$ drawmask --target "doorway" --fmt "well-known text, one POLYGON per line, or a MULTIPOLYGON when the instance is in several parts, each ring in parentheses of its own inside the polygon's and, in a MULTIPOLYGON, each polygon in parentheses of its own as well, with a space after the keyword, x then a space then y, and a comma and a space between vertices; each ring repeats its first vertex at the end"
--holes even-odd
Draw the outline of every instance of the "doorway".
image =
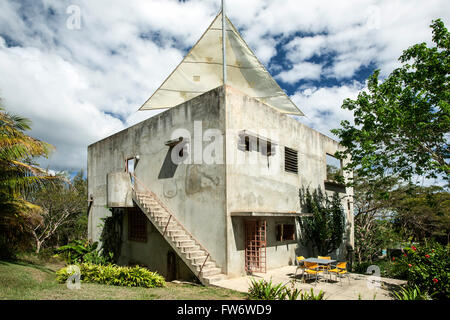
POLYGON ((258 272, 266 273, 266 220, 245 220, 245 271, 249 273, 258 272))
POLYGON ((167 281, 171 281, 176 279, 176 256, 174 252, 173 251, 169 251, 167 254, 167 275, 166 279, 167 281))

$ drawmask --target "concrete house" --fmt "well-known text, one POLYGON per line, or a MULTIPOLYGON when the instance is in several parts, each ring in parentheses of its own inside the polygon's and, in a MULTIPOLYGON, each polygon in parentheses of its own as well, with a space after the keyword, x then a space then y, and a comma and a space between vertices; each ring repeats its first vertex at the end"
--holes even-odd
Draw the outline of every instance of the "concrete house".
POLYGON ((179 65, 140 110, 167 109, 161 113, 93 144, 88 147, 89 239, 99 241, 104 230, 104 218, 114 215, 121 217, 116 226, 116 231, 119 241, 119 264, 140 264, 159 272, 168 279, 197 279, 206 284, 226 278, 241 276, 249 272, 261 272, 295 263, 295 256, 311 254, 310 248, 303 247, 298 240, 302 233, 296 218, 308 213, 302 211, 299 198, 299 189, 303 187, 320 188, 328 193, 339 191, 345 211, 346 230, 342 247, 333 254, 335 258, 346 259, 348 248, 353 248, 352 188, 346 188, 327 178, 327 162, 331 155, 342 148, 337 142, 301 123, 302 112, 298 109, 261 64, 228 19, 220 13, 207 30, 179 65))

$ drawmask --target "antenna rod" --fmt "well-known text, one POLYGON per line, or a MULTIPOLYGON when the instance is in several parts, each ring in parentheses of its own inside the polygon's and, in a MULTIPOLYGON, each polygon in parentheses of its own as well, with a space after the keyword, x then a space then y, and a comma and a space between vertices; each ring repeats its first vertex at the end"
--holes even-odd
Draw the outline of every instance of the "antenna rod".
POLYGON ((225 0, 222 0, 222 48, 223 68, 223 85, 226 85, 227 80, 226 63, 226 23, 225 4, 225 0))

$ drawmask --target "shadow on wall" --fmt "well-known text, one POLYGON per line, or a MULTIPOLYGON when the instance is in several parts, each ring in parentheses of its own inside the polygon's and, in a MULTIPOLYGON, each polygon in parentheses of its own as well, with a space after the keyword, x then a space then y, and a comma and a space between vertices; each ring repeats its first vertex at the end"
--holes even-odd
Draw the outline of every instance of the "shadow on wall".
POLYGON ((172 178, 175 174, 178 164, 177 164, 173 162, 171 157, 173 148, 175 147, 171 146, 168 151, 165 158, 162 166, 158 176, 158 179, 165 179, 172 178))

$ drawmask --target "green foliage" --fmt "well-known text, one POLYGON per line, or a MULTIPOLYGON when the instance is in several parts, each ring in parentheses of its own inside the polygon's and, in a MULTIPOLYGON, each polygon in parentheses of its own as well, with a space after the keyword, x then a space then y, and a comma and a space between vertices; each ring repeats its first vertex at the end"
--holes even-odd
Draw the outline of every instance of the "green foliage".
POLYGON ((433 239, 443 243, 447 243, 450 236, 450 193, 438 186, 432 186, 426 187, 409 184, 400 187, 391 194, 392 200, 391 209, 395 212, 394 227, 402 234, 405 239, 410 239, 413 241, 423 242, 427 239, 433 239))
POLYGON ((27 195, 27 200, 39 206, 42 210, 39 219, 27 219, 26 225, 35 243, 36 250, 37 254, 44 245, 55 246, 65 244, 74 239, 86 237, 87 225, 87 183, 83 176, 84 174, 82 170, 70 180, 69 173, 60 174, 65 176, 65 180, 54 183, 50 186, 46 186, 38 190, 31 192, 27 195))
MULTIPOLYGON (((152 272, 145 268, 137 266, 131 267, 122 267, 111 264, 105 265, 98 265, 90 263, 82 263, 79 265, 81 274, 81 281, 84 282, 96 283, 109 285, 133 287, 143 287, 148 288, 161 287, 165 287, 165 278, 155 272, 152 272)), ((61 283, 66 282, 69 277, 74 272, 70 273, 67 266, 57 271, 57 281, 61 283)))
POLYGON ((309 293, 306 292, 301 294, 300 299, 301 300, 323 300, 325 294, 321 289, 317 295, 315 295, 312 288, 311 288, 309 293))
POLYGON ((91 242, 87 240, 75 240, 70 243, 55 250, 64 258, 67 264, 83 263, 85 262, 95 264, 105 265, 110 263, 112 259, 112 254, 101 255, 97 249, 98 247, 98 242, 91 242))
POLYGON ((431 300, 431 297, 425 292, 423 292, 416 286, 412 287, 403 288, 399 291, 393 293, 394 297, 398 300, 431 300))
POLYGON ((268 282, 262 278, 259 282, 252 278, 251 281, 251 285, 248 290, 248 298, 252 300, 280 300, 280 297, 283 297, 284 287, 281 283, 276 286, 272 284, 272 279, 268 282))
POLYGON ((429 242, 428 244, 413 246, 405 250, 405 255, 400 257, 397 263, 407 270, 406 275, 409 287, 413 287, 417 286, 421 291, 426 292, 432 297, 436 299, 450 299, 450 283, 449 279, 450 275, 450 260, 449 253, 450 247, 449 245, 445 246, 435 242, 429 242))
POLYGON ((258 281, 252 278, 251 281, 251 285, 248 290, 247 298, 251 300, 316 300, 323 300, 324 294, 325 293, 321 290, 316 296, 311 288, 310 293, 305 292, 303 293, 301 289, 295 288, 295 281, 291 281, 290 287, 287 286, 280 283, 277 285, 273 285, 271 279, 268 283, 266 280, 262 279, 258 281))
POLYGON ((340 143, 345 147, 345 151, 336 153, 336 157, 343 159, 351 155, 352 161, 344 169, 349 170, 358 167, 361 176, 371 177, 389 174, 399 175, 402 179, 409 180, 415 175, 433 177, 441 175, 447 180, 450 175, 448 135, 450 131, 450 91, 448 78, 450 69, 450 35, 442 22, 439 18, 431 23, 434 46, 429 48, 425 43, 417 44, 405 50, 399 60, 403 65, 396 69, 381 83, 379 79, 380 70, 376 70, 368 80, 368 90, 360 92, 356 100, 346 99, 341 107, 354 112, 354 125, 346 120, 341 122, 341 128, 332 130, 340 139, 340 143))
POLYGON ((28 136, 25 131, 30 130, 31 121, 22 117, 8 113, 0 105, 0 258, 12 258, 17 251, 28 247, 30 242, 28 232, 25 226, 26 219, 39 219, 40 208, 25 200, 25 194, 32 190, 36 190, 47 184, 59 179, 59 177, 50 176, 46 171, 38 167, 33 161, 34 157, 48 157, 53 147, 46 143, 28 136))
POLYGON ((312 213, 312 217, 303 217, 298 220, 303 231, 304 237, 302 241, 304 245, 311 244, 313 248, 318 250, 319 255, 326 255, 334 251, 341 245, 343 238, 343 234, 345 230, 344 213, 338 193, 334 193, 331 199, 322 193, 321 189, 316 190, 311 194, 308 187, 308 190, 301 189, 299 194, 302 207, 304 212, 312 213))
POLYGON ((375 261, 368 261, 357 263, 353 266, 353 272, 361 274, 367 274, 367 270, 369 266, 374 265, 378 266, 380 269, 380 276, 383 277, 396 279, 407 280, 407 272, 406 268, 402 265, 396 262, 397 259, 394 258, 394 261, 386 259, 375 261))
POLYGON ((108 217, 103 220, 103 226, 102 233, 100 237, 102 244, 103 252, 107 252, 112 255, 112 261, 117 262, 118 257, 120 256, 122 244, 122 239, 123 229, 122 231, 123 223, 123 214, 121 210, 113 209, 111 210, 112 214, 108 217))

